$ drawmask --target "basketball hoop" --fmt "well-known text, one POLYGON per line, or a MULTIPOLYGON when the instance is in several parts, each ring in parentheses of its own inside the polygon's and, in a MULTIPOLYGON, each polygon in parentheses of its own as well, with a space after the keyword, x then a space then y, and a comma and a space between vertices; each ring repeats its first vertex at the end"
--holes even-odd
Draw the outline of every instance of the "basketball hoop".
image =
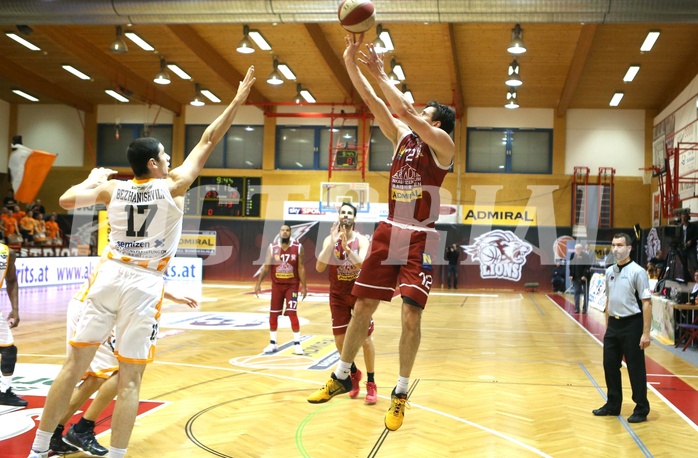
POLYGON ((646 168, 641 168, 639 169, 643 171, 642 179, 643 185, 647 185, 651 184, 654 171, 654 167, 644 167, 646 168))

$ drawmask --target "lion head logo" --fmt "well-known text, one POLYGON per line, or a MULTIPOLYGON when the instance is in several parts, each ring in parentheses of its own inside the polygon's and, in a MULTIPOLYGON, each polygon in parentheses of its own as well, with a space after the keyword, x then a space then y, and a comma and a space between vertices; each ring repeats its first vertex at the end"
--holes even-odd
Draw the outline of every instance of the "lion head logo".
POLYGON ((494 230, 475 238, 475 244, 464 246, 464 250, 470 255, 472 260, 480 262, 481 278, 498 278, 515 281, 520 281, 522 268, 526 261, 527 255, 532 252, 532 245, 520 239, 510 231, 494 230))

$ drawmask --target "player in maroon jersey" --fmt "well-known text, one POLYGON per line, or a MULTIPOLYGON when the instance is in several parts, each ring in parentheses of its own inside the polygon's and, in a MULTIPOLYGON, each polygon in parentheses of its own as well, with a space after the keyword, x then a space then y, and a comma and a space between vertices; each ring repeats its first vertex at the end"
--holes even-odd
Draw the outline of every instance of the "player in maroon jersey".
MULTIPOLYGON (((324 239, 322 249, 318 256, 316 263, 316 271, 323 272, 329 265, 330 299, 330 306, 332 321, 332 329, 337 349, 341 353, 345 334, 352 315, 352 311, 356 300, 351 291, 369 247, 369 239, 355 230, 356 209, 351 203, 343 202, 338 211, 339 221, 333 223, 330 234, 324 239)), ((371 320, 367 337, 363 343, 363 352, 367 375, 365 403, 371 405, 377 402, 377 389, 374 378, 375 350, 371 335, 374 329, 373 320, 371 320)), ((352 383, 352 388, 349 393, 351 399, 358 397, 362 372, 352 363, 350 376, 352 383)))
POLYGON ((358 37, 347 35, 344 59, 352 83, 374 116, 382 132, 395 146, 388 189, 389 213, 387 221, 381 221, 373 235, 370 249, 352 291, 358 298, 345 338, 340 361, 337 368, 323 388, 307 398, 310 403, 324 402, 351 389, 350 367, 367 334, 369 322, 381 300, 390 301, 397 286, 402 298, 402 332, 399 349, 400 368, 398 382, 391 396, 391 405, 385 417, 386 429, 395 430, 402 426, 410 376, 421 339, 421 315, 427 301, 433 280, 431 257, 437 253, 438 234, 434 228, 440 209, 439 194, 441 185, 453 162, 455 145, 450 135, 455 127, 455 113, 450 107, 431 101, 420 113, 390 81, 384 70, 383 58, 370 43, 359 54, 359 48, 364 38, 362 34, 358 37), (359 62, 364 65, 382 91, 388 106, 375 92, 358 67, 357 54, 359 62))
POLYGON ((272 285, 269 322, 270 328, 270 344, 264 349, 264 353, 274 353, 278 350, 277 341, 278 318, 283 313, 289 318, 293 333, 294 353, 301 356, 303 352, 300 342, 300 328, 297 311, 299 288, 304 300, 307 294, 303 246, 298 242, 291 239, 291 227, 285 223, 281 228, 278 240, 270 244, 266 257, 255 287, 255 294, 259 295, 261 288, 261 283, 268 272, 271 272, 272 285))

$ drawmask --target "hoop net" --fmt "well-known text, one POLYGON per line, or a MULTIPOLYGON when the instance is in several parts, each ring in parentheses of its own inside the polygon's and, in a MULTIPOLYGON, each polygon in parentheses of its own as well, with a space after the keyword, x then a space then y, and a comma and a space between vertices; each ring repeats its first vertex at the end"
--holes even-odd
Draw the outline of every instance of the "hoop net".
POLYGON ((648 185, 651 184, 653 172, 654 172, 654 168, 650 167, 646 168, 642 168, 640 169, 643 173, 642 177, 642 181, 644 185, 648 185))

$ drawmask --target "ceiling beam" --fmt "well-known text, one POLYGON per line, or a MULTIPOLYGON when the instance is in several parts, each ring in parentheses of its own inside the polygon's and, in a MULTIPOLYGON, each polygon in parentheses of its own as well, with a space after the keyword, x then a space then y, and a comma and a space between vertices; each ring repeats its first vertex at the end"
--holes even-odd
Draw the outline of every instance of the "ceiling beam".
MULTIPOLYGON (((243 80, 245 75, 240 73, 203 38, 198 34, 192 26, 188 25, 176 25, 172 24, 167 26, 175 37, 185 46, 189 48, 201 61, 205 65, 218 75, 233 91, 237 91, 239 85, 238 83, 243 80)), ((248 98, 249 102, 256 103, 268 103, 271 101, 263 95, 258 89, 252 86, 248 98)))
POLYGON ((342 59, 338 58, 326 37, 319 24, 304 24, 306 30, 322 57, 330 76, 338 86, 344 95, 346 100, 350 102, 358 102, 357 96, 350 78, 345 68, 345 65, 342 59))
POLYGON ((129 91, 143 102, 155 104, 167 109, 179 116, 182 112, 182 105, 176 100, 157 88, 156 85, 146 80, 110 56, 90 42, 73 33, 66 33, 65 27, 55 26, 35 26, 38 30, 67 52, 82 60, 85 64, 94 68, 111 80, 114 86, 120 86, 129 91))
POLYGON ((51 98, 86 112, 94 112, 94 105, 89 102, 58 87, 52 82, 28 70, 5 58, 0 55, 0 78, 6 79, 14 82, 20 88, 31 93, 39 98, 43 96, 51 98))
POLYGON ((582 25, 576 48, 569 69, 556 111, 557 117, 564 117, 576 90, 592 46, 598 25, 594 23, 582 25))
POLYGON ((461 118, 464 109, 465 103, 463 99, 463 95, 459 62, 458 58, 458 54, 456 50, 455 31, 454 24, 450 23, 444 27, 445 38, 444 42, 446 46, 446 52, 450 59, 447 59, 448 71, 451 81, 451 85, 454 95, 453 94, 457 118, 461 118))

